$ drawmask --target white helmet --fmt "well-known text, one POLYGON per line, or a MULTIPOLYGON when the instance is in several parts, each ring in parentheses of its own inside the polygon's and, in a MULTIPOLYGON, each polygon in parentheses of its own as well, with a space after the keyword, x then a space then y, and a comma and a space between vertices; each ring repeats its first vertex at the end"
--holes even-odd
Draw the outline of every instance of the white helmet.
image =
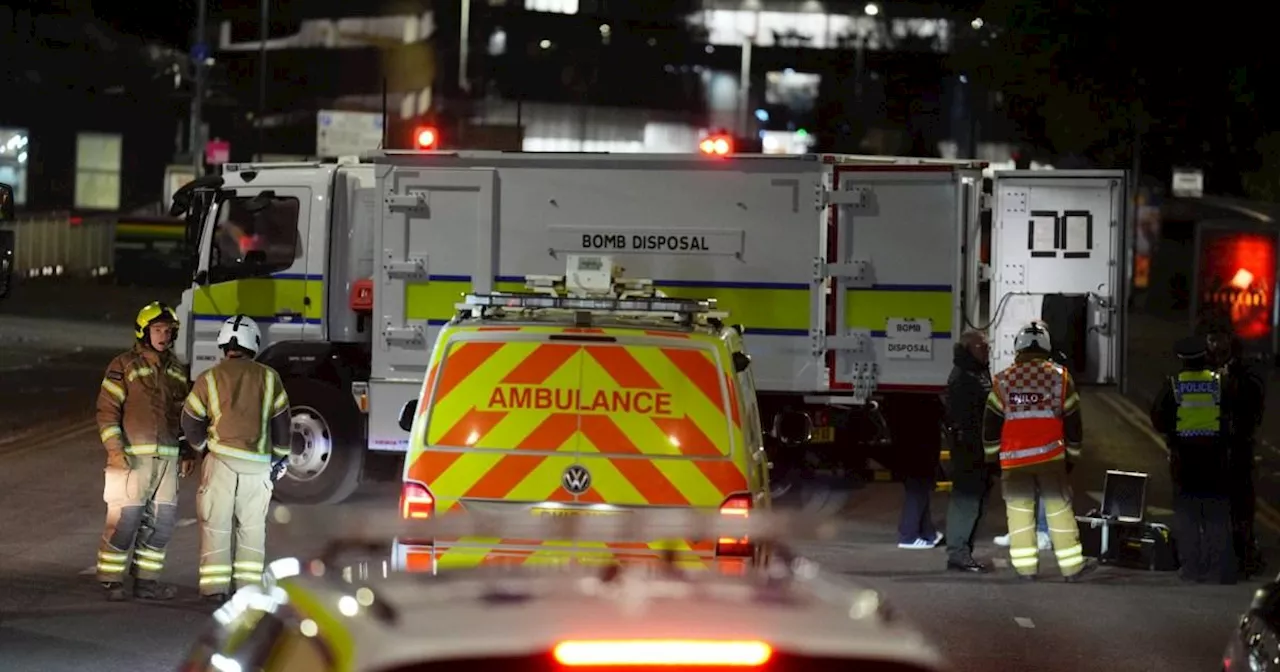
POLYGON ((1043 325, 1037 322, 1032 322, 1018 333, 1015 340, 1014 348, 1016 352, 1020 352, 1031 349, 1038 349, 1047 353, 1051 351, 1051 344, 1050 335, 1043 325))
POLYGON ((217 339, 217 345, 221 348, 236 346, 250 351, 255 354, 259 353, 261 341, 261 331, 252 318, 244 315, 237 315, 225 321, 220 330, 217 339))

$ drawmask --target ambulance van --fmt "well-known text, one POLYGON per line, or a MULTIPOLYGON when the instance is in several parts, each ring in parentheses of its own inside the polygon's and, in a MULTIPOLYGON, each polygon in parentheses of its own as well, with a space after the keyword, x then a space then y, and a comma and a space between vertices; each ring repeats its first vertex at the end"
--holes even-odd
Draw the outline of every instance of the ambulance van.
MULTIPOLYGON (((653 507, 707 510, 738 516, 769 506, 766 460, 753 380, 740 329, 726 325, 710 300, 668 299, 644 282, 617 281, 609 256, 570 255, 566 277, 529 277, 529 293, 469 294, 437 338, 418 401, 406 406, 401 421, 411 429, 401 502, 402 517, 421 519, 459 510, 480 514, 527 510, 530 516, 619 515, 653 507)), ((426 571, 487 564, 640 561, 674 553, 681 565, 739 564, 763 552, 745 539, 677 540, 653 544, 543 543, 514 539, 398 540, 394 555, 399 569, 426 571)))

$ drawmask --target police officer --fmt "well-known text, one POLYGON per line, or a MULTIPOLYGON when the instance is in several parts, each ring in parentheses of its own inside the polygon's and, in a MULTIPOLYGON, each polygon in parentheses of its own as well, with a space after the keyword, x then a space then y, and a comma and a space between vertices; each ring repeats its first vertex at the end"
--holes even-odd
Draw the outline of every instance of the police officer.
POLYGON ((963 333, 954 348, 953 367, 948 380, 945 404, 953 483, 946 519, 947 570, 981 573, 989 571, 988 567, 973 558, 973 538, 991 485, 993 469, 983 451, 981 438, 985 403, 991 389, 992 379, 989 370, 989 343, 981 331, 970 331, 963 333))
POLYGON ((107 456, 104 495, 107 511, 105 529, 98 551, 97 575, 110 601, 123 601, 127 596, 123 583, 127 569, 132 565, 135 597, 153 600, 173 599, 175 587, 157 582, 164 568, 167 547, 175 527, 179 468, 179 426, 182 402, 188 391, 188 377, 184 364, 169 350, 178 332, 178 315, 163 303, 153 302, 142 308, 135 318, 135 345, 109 362, 96 402, 96 420, 107 456))
POLYGON ((1222 378, 1209 364, 1206 338, 1194 336, 1178 341, 1176 352, 1182 363, 1182 370, 1165 381, 1152 407, 1151 420, 1155 430, 1165 435, 1170 457, 1181 578, 1187 581, 1216 581, 1223 584, 1235 584, 1238 571, 1231 535, 1231 512, 1229 492, 1230 445, 1225 429, 1226 419, 1222 406, 1222 378))
POLYGON ((1265 566, 1258 549, 1254 532, 1255 503, 1254 462, 1255 434, 1262 421, 1265 405, 1266 383, 1258 368, 1245 361, 1242 342, 1235 334, 1229 318, 1222 316, 1211 316, 1202 322, 1196 333, 1206 338, 1210 365, 1218 371, 1222 380, 1224 416, 1231 420, 1226 428, 1230 452, 1229 486, 1233 523, 1233 546, 1242 575, 1246 578, 1261 573, 1265 566))
POLYGON ((261 582, 265 558, 265 524, 274 483, 283 473, 291 438, 289 403, 278 372, 253 360, 261 345, 261 333, 252 319, 240 314, 224 322, 216 341, 225 358, 196 379, 183 407, 182 426, 192 446, 206 455, 201 466, 201 482, 197 496, 197 512, 201 528, 200 594, 210 601, 223 602, 232 589, 261 582))
POLYGON ((983 442, 986 454, 999 457, 1009 530, 1011 563, 1020 578, 1035 579, 1038 568, 1038 550, 1035 520, 1037 489, 1047 517, 1052 544, 1060 571, 1066 581, 1073 582, 1094 566, 1085 560, 1072 505, 1072 494, 1068 476, 1070 464, 1080 454, 1082 433, 1079 399, 1072 377, 1064 368, 1049 359, 1052 351, 1049 334, 1042 325, 1034 322, 1021 330, 1015 340, 1016 359, 1012 365, 995 375, 984 413, 983 442))

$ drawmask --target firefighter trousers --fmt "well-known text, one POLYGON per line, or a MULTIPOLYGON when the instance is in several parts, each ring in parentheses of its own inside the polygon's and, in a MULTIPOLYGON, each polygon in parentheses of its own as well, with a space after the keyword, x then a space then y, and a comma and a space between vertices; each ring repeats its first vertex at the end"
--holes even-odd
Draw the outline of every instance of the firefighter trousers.
POLYGON ((200 486, 197 495, 197 511, 201 529, 201 558, 199 570, 199 590, 202 595, 226 594, 241 587, 260 583, 264 572, 266 522, 273 486, 269 471, 261 471, 262 465, 254 463, 236 464, 233 459, 207 454, 202 461, 200 486))
POLYGON ((98 549, 97 570, 98 580, 105 583, 122 582, 131 564, 135 578, 147 580, 159 579, 164 567, 166 548, 174 531, 177 513, 178 467, 176 458, 144 457, 131 457, 132 467, 127 469, 108 467, 105 471, 103 499, 107 506, 105 529, 98 549))
POLYGON ((1011 564, 1019 575, 1033 576, 1037 573, 1039 557, 1036 514, 1037 490, 1048 521, 1049 533, 1059 569, 1065 577, 1073 576, 1084 568, 1084 556, 1072 505, 1072 493, 1064 462, 1059 461, 1003 470, 1001 478, 1003 494, 1007 509, 1011 564))

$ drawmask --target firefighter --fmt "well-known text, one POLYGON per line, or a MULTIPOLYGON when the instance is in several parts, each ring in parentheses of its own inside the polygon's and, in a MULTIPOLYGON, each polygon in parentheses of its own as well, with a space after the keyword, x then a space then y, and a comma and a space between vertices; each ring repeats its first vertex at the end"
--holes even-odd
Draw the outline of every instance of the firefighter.
POLYGON ((1050 360, 1051 346, 1049 334, 1041 324, 1032 323, 1020 331, 1015 339, 1016 361, 994 377, 984 416, 983 441, 986 453, 999 458, 1003 493, 1007 510, 1011 563, 1020 578, 1035 579, 1039 554, 1036 531, 1037 489, 1046 513, 1052 544, 1060 571, 1069 583, 1094 567, 1085 561, 1072 506, 1072 494, 1067 473, 1080 452, 1082 428, 1078 397, 1072 377, 1063 367, 1050 360))
POLYGON ((1255 435, 1264 416, 1266 387, 1265 377, 1244 359, 1242 342, 1235 334, 1229 318, 1224 316, 1213 316, 1203 321, 1196 333, 1206 337, 1209 356, 1209 365, 1217 370, 1222 380, 1223 404, 1231 420, 1227 436, 1230 453, 1230 492, 1234 549, 1241 573, 1246 578, 1262 573, 1266 566, 1258 549, 1254 529, 1255 505, 1254 460, 1255 435))
POLYGON ((134 597, 151 600, 170 600, 176 595, 175 587, 157 582, 164 568, 166 550, 175 526, 179 471, 191 467, 187 464, 179 465, 180 448, 179 431, 182 402, 189 388, 185 366, 170 350, 179 326, 176 313, 164 303, 154 302, 142 308, 135 318, 135 344, 130 350, 115 357, 107 367, 96 402, 96 420, 107 456, 103 497, 107 507, 105 530, 98 550, 97 575, 111 601, 123 601, 127 596, 124 586, 125 571, 132 566, 134 597))
POLYGON ((291 437, 289 402, 277 371, 253 360, 261 346, 261 333, 252 319, 240 314, 223 323, 216 342, 225 355, 222 361, 196 378, 183 408, 182 427, 193 448, 206 454, 201 467, 201 481, 197 496, 197 513, 201 528, 200 594, 210 601, 223 603, 233 588, 260 583, 264 569, 266 519, 274 481, 283 474, 291 437))
POLYGON ((1230 488, 1230 445, 1226 429, 1229 419, 1224 412, 1222 378, 1209 364, 1207 339, 1193 336, 1178 342, 1176 349, 1183 369, 1164 383, 1152 407, 1151 418, 1154 429, 1166 436, 1174 491, 1174 504, 1181 578, 1186 581, 1202 582, 1212 580, 1225 584, 1236 584, 1238 570, 1232 540, 1230 488))

